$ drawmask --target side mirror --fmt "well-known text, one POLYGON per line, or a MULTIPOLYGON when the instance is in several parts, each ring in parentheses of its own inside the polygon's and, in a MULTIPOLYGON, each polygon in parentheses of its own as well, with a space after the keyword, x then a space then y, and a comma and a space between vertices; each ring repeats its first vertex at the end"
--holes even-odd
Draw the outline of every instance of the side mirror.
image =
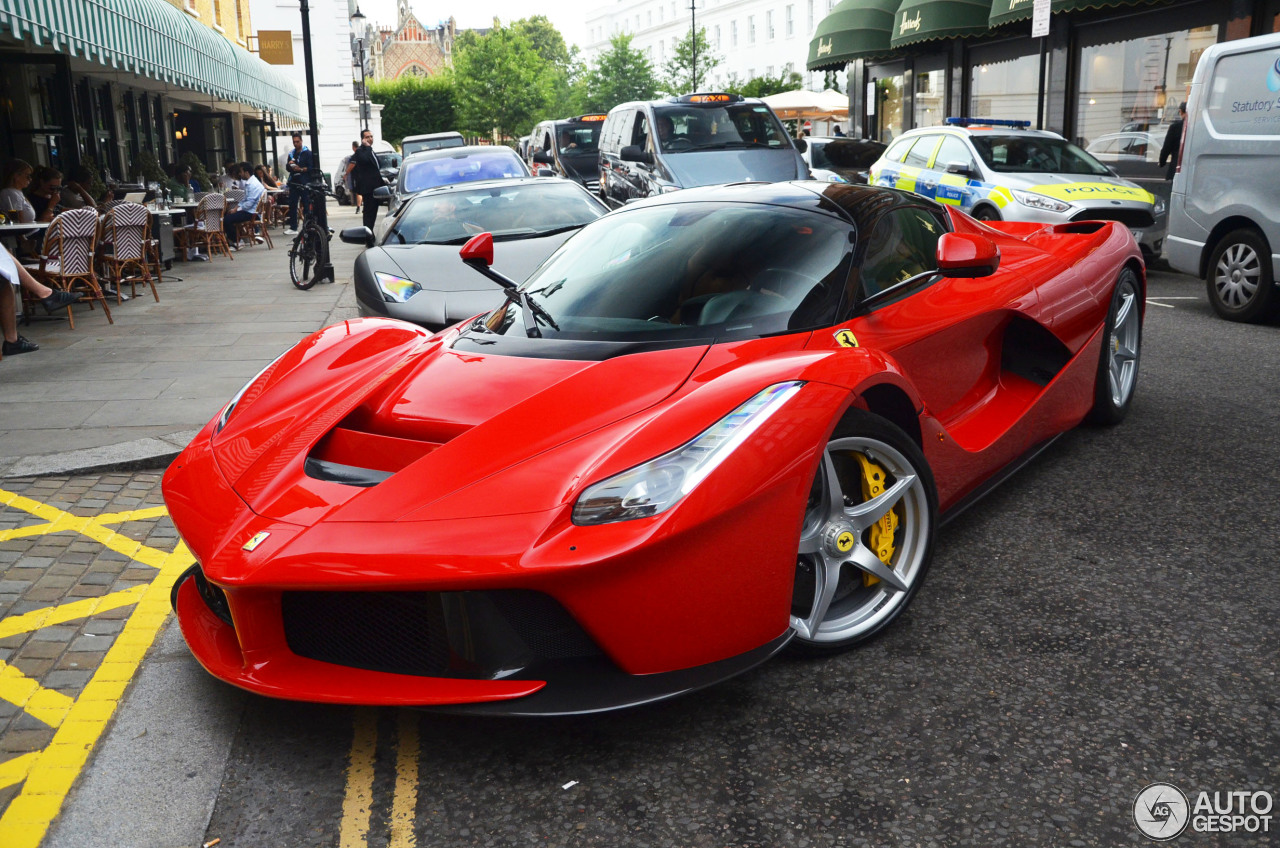
POLYGON ((547 151, 539 150, 534 153, 532 159, 535 163, 546 164, 552 164, 554 160, 551 154, 547 151))
POLYGON ((956 161, 947 163, 946 168, 947 173, 955 174, 967 177, 973 177, 974 173, 967 163, 956 161))
POLYGON ((956 278, 977 278, 989 276, 995 273, 999 266, 1000 256, 998 248, 993 241, 979 233, 944 233, 938 241, 937 250, 937 259, 939 271, 945 276, 956 278))
POLYGON ((389 201, 393 195, 389 186, 378 186, 373 192, 373 197, 380 201, 389 201))
POLYGON ((653 154, 636 145, 630 145, 622 148, 620 152, 620 158, 624 161, 641 163, 646 164, 653 164, 654 159, 653 154))
POLYGON ((483 264, 486 268, 492 265, 494 253, 492 233, 486 232, 474 236, 460 249, 460 257, 466 264, 483 264))
POLYGON ((803 138, 798 138, 794 140, 794 144, 797 150, 801 153, 805 153, 808 149, 807 141, 803 138))
POLYGON ((375 237, 372 231, 368 227, 360 226, 361 227, 347 228, 340 231, 339 237, 342 242, 350 244, 359 244, 369 248, 375 245, 375 237))

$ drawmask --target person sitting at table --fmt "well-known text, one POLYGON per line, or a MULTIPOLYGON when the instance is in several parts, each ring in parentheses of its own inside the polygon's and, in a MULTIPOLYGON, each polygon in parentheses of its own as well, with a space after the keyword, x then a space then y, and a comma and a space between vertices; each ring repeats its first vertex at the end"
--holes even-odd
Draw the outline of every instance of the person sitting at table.
POLYGON ((244 198, 237 204, 236 208, 224 214, 224 232, 232 249, 239 249, 237 225, 253 218, 259 202, 265 192, 264 187, 254 174, 248 162, 240 162, 230 174, 244 186, 244 198))
POLYGON ((193 177, 191 166, 179 164, 176 168, 175 173, 175 180, 192 194, 204 191, 199 181, 193 177))
POLYGON ((88 188, 93 178, 92 172, 87 166, 77 165, 70 170, 67 178, 62 185, 60 203, 64 209, 81 208, 87 206, 95 206, 96 202, 88 188))
POLYGON ((261 163, 253 167, 253 174, 265 188, 279 188, 278 182, 269 172, 266 166, 261 163))
POLYGON ((36 171, 27 195, 35 213, 37 221, 44 222, 51 221, 56 214, 61 211, 60 204, 62 181, 62 175, 60 171, 51 167, 42 167, 36 171))
POLYGON ((24 160, 15 158, 7 161, 0 173, 0 211, 7 215, 11 223, 30 223, 35 221, 36 216, 35 211, 23 192, 31 183, 33 170, 31 165, 24 160))
POLYGON ((3 332, 3 343, 0 353, 5 356, 35 351, 38 346, 18 334, 16 328, 17 298, 17 287, 25 288, 38 298, 48 314, 52 314, 57 309, 65 308, 81 299, 82 294, 52 289, 36 281, 27 269, 17 262, 4 246, 0 244, 0 328, 3 332))

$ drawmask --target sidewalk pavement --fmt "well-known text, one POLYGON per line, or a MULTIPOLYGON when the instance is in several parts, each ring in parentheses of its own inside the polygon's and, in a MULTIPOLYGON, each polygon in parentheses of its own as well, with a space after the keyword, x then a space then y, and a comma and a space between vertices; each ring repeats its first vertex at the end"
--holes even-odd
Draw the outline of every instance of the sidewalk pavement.
POLYGON ((40 345, 39 351, 0 360, 0 478, 164 468, 239 388, 288 347, 320 327, 358 316, 352 280, 353 262, 363 248, 339 242, 336 232, 361 223, 353 208, 330 204, 329 215, 335 235, 330 248, 337 282, 318 284, 308 291, 295 290, 288 276, 288 248, 291 238, 273 229, 274 250, 260 245, 205 262, 175 262, 158 287, 159 303, 141 286, 137 297, 119 305, 110 303, 114 325, 108 324, 102 310, 75 305, 76 330, 69 329, 67 321, 38 319, 18 332, 40 345))

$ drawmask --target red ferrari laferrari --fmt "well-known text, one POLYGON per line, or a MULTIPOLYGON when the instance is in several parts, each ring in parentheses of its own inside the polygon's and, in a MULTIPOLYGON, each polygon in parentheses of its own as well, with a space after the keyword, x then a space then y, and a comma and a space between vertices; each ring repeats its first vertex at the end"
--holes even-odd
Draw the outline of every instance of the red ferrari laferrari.
POLYGON ((744 671, 787 646, 813 653, 847 649, 878 633, 903 611, 925 579, 939 522, 965 507, 1060 434, 1087 418, 1109 425, 1125 417, 1137 382, 1145 284, 1142 258, 1127 228, 1107 221, 984 224, 913 194, 863 185, 791 183, 734 185, 684 191, 633 204, 585 226, 518 287, 490 268, 491 242, 482 234, 463 247, 461 256, 507 294, 500 308, 436 334, 390 319, 361 319, 328 327, 299 343, 247 384, 195 438, 164 476, 170 514, 198 563, 174 585, 173 603, 190 650, 211 674, 244 689, 279 698, 531 715, 588 712, 640 704, 687 692, 744 671))

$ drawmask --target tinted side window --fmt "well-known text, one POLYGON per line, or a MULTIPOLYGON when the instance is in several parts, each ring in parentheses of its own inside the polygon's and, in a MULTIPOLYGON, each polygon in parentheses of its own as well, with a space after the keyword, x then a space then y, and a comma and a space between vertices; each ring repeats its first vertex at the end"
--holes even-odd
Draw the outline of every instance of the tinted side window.
POLYGON ((601 150, 613 152, 616 149, 615 142, 617 135, 617 129, 621 116, 615 113, 607 116, 602 128, 601 141, 601 150))
POLYGON ((642 111, 636 113, 635 121, 632 132, 630 144, 638 146, 642 148, 647 148, 649 135, 647 115, 642 111))
POLYGON ((948 165, 957 161, 972 170, 976 170, 973 160, 968 147, 962 140, 954 136, 944 136, 935 158, 935 168, 939 170, 945 170, 948 165))
POLYGON ((939 218, 928 210, 918 207, 907 207, 893 210, 881 217, 872 231, 860 270, 862 300, 868 298, 913 278, 927 279, 928 273, 937 270, 937 241, 945 230, 939 218))
POLYGON ((927 135, 919 138, 916 144, 912 146, 903 163, 908 166, 925 168, 937 144, 938 136, 934 135, 927 135))
POLYGON ((886 159, 896 162, 901 162, 915 140, 914 138, 901 138, 892 143, 884 154, 886 159))

